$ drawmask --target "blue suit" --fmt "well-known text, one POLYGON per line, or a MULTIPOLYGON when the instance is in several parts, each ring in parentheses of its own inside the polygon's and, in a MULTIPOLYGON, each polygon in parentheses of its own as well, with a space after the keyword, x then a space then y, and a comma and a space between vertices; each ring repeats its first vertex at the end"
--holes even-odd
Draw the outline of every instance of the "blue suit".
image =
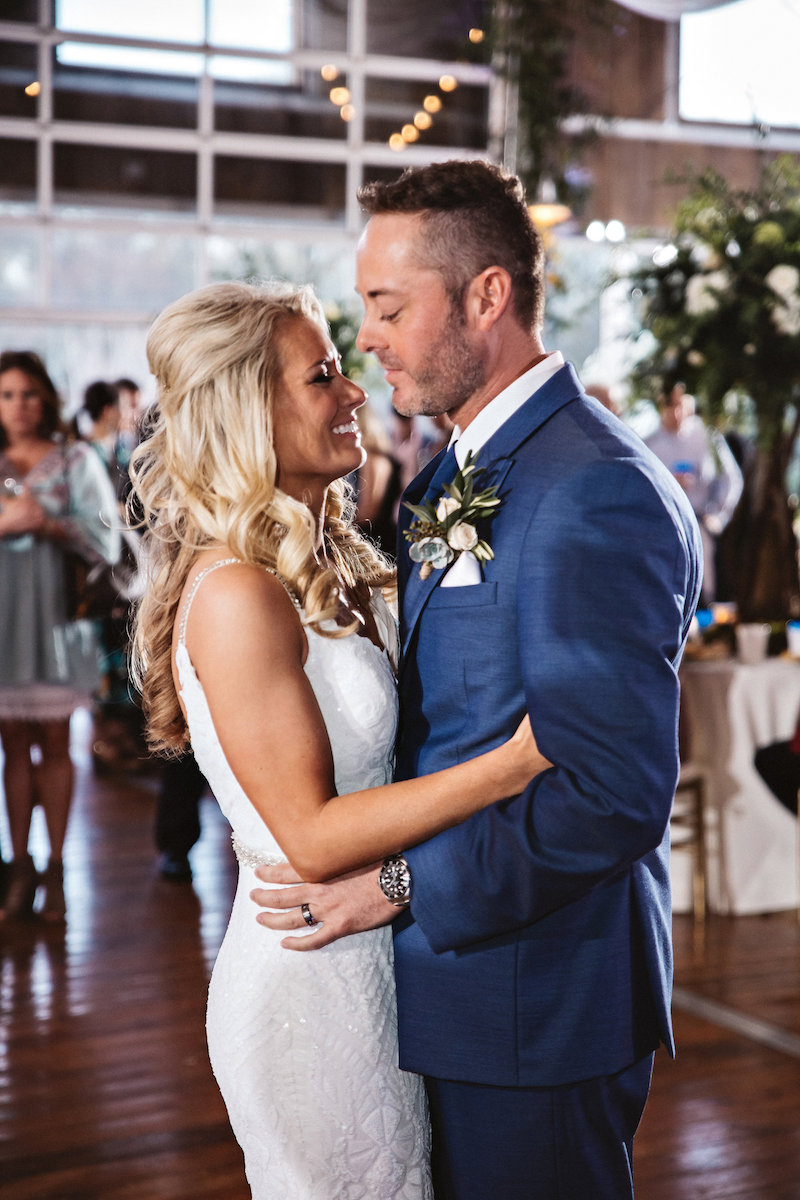
MULTIPOLYGON (((397 778, 409 778, 468 759, 505 741, 528 710, 540 750, 554 765, 524 791, 406 852, 413 879, 412 908, 394 923, 401 1065, 429 1076, 499 1087, 549 1088, 619 1072, 664 1044, 673 1052, 670 1007, 672 966, 668 826, 677 775, 678 665, 697 600, 702 571, 697 524, 681 489, 635 434, 584 394, 571 368, 565 365, 528 400, 479 451, 477 489, 496 484, 502 503, 481 534, 495 550, 479 585, 442 588, 442 570, 422 580, 401 536, 412 516, 401 508, 399 555, 402 654, 397 778)), ((438 457, 411 484, 405 498, 413 502, 442 495, 438 457)))

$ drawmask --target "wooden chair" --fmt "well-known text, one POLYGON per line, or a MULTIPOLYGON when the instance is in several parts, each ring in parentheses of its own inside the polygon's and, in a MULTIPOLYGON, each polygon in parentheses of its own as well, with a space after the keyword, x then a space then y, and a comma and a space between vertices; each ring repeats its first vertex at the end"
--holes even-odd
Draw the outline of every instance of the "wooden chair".
POLYGON ((684 762, 681 767, 670 819, 671 841, 672 849, 679 852, 685 850, 691 855, 692 873, 692 907, 695 920, 701 922, 705 920, 707 908, 707 866, 705 820, 706 785, 702 770, 691 762, 684 762))

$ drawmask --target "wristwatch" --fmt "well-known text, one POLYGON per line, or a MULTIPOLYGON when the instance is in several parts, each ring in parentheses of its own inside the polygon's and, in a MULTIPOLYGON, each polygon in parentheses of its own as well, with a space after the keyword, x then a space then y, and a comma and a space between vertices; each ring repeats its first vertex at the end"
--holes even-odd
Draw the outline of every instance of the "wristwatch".
POLYGON ((397 854, 386 858, 379 873, 378 882, 383 893, 389 902, 397 907, 407 907, 411 902, 412 879, 410 869, 406 860, 402 854, 397 854))

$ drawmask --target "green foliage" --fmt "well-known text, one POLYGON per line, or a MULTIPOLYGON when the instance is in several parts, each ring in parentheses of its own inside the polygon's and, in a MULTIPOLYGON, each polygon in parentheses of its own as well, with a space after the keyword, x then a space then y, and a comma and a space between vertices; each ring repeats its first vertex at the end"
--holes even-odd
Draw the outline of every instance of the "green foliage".
POLYGON ((539 184, 545 177, 554 181, 559 201, 576 205, 576 185, 570 178, 570 168, 575 166, 582 147, 594 135, 566 136, 561 129, 562 120, 572 115, 590 113, 590 106, 586 96, 570 80, 570 60, 578 29, 584 39, 591 36, 591 29, 609 26, 615 6, 604 0, 495 0, 490 43, 501 71, 518 87, 519 125, 516 169, 530 198, 534 197, 539 184))
POLYGON ((762 444, 772 442, 793 420, 796 401, 800 396, 800 164, 794 156, 778 157, 765 169, 753 190, 734 190, 721 175, 710 169, 687 178, 688 194, 678 208, 671 247, 662 247, 653 261, 632 275, 633 295, 640 301, 644 353, 634 373, 634 383, 654 396, 679 379, 704 402, 713 416, 722 413, 738 395, 748 398, 762 444))

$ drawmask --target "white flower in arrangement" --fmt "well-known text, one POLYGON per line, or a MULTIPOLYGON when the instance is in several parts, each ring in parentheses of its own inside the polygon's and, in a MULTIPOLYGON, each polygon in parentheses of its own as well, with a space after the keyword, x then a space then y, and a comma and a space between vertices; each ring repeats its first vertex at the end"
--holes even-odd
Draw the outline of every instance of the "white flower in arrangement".
POLYGON ((451 527, 447 534, 447 541, 451 548, 457 552, 464 552, 473 550, 479 540, 477 531, 473 525, 467 522, 461 521, 451 527))
POLYGON ((688 281, 686 287, 685 300, 687 312, 694 316, 698 316, 715 311, 719 306, 719 302, 716 292, 723 291, 728 287, 729 278, 726 271, 716 271, 712 272, 694 275, 688 281))
POLYGON ((458 511, 460 507, 459 501, 452 497, 448 496, 443 496, 439 501, 436 508, 436 516, 440 522, 445 521, 447 517, 453 513, 458 511))
POLYGON ((798 299, 798 288, 800 284, 800 274, 796 267, 786 264, 779 264, 771 269, 765 277, 765 282, 783 300, 788 301, 792 298, 798 299))
POLYGON ((800 333, 800 273, 795 267, 788 264, 778 264, 769 271, 765 277, 765 281, 781 302, 773 308, 770 315, 773 324, 779 333, 792 337, 800 333))
POLYGON ((790 337, 796 336, 800 331, 800 303, 796 301, 786 301, 782 306, 773 309, 771 313, 771 319, 778 332, 790 337))

